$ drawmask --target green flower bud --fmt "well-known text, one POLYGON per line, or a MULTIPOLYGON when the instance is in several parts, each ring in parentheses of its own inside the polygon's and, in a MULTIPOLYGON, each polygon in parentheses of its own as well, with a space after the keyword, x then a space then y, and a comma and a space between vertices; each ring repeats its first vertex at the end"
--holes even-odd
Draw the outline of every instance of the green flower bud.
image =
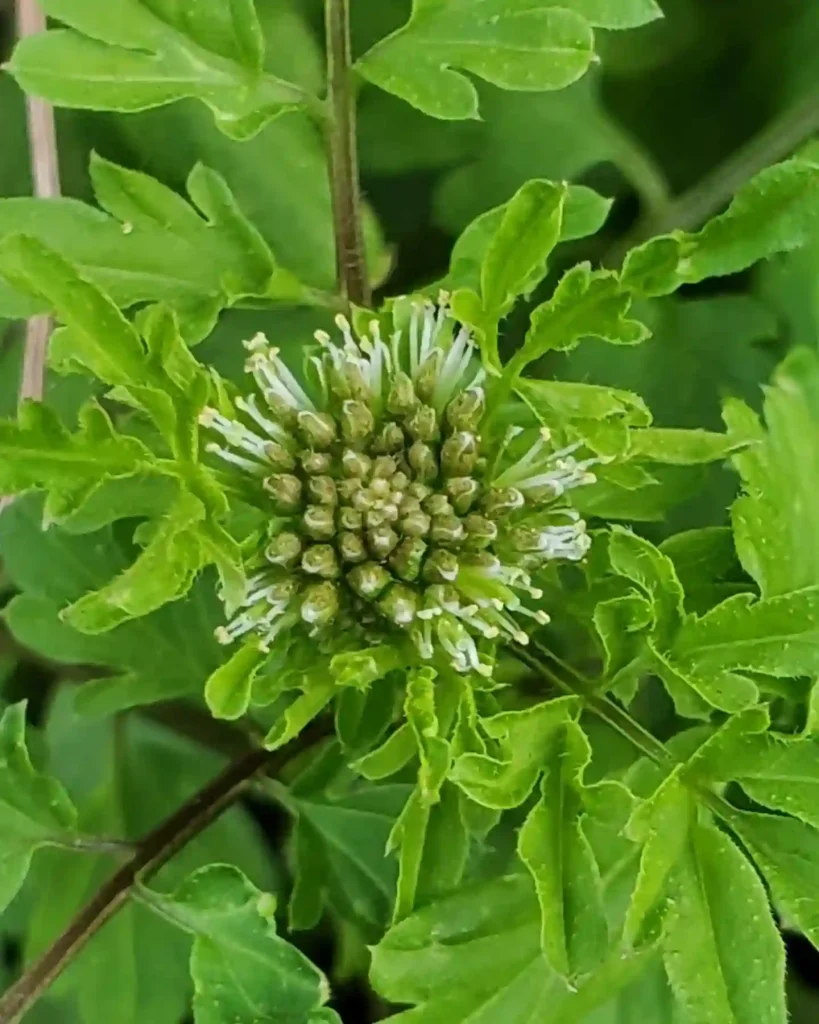
POLYGON ((464 537, 464 527, 460 519, 453 515, 433 516, 432 521, 430 535, 433 542, 446 545, 451 545, 456 543, 464 537))
POLYGON ((437 440, 440 435, 437 413, 431 406, 422 405, 405 420, 405 428, 412 438, 417 441, 428 442, 437 440))
POLYGON ((393 489, 402 492, 407 489, 410 482, 407 474, 403 471, 399 470, 392 478, 392 483, 393 489))
POLYGON ((398 626, 407 627, 414 621, 419 605, 419 599, 416 591, 400 583, 395 583, 378 602, 379 608, 384 615, 398 626))
POLYGON ((484 512, 489 518, 496 519, 500 518, 523 507, 526 502, 521 492, 513 487, 500 489, 491 489, 480 504, 484 512))
POLYGON ((461 431, 454 434, 443 443, 441 451, 441 463, 443 471, 447 474, 453 476, 464 476, 469 474, 473 469, 477 460, 478 448, 474 434, 465 431, 461 431))
POLYGON ((432 398, 444 359, 443 349, 435 348, 430 353, 418 371, 415 378, 415 391, 422 401, 427 402, 432 398))
POLYGON ((307 624, 315 626, 323 626, 330 622, 336 616, 339 606, 339 597, 337 585, 328 581, 312 584, 305 588, 304 597, 300 609, 301 618, 307 624))
POLYGON ((335 440, 337 432, 335 420, 329 413, 321 412, 315 412, 311 410, 303 410, 298 413, 298 424, 304 436, 308 443, 320 449, 328 448, 335 440))
POLYGON ((446 410, 446 419, 453 429, 461 431, 476 431, 483 417, 485 409, 485 395, 482 388, 471 388, 456 395, 450 402, 446 410))
POLYGON ((322 452, 309 452, 302 456, 301 461, 304 471, 309 475, 326 475, 332 470, 332 460, 329 454, 322 452))
POLYGON ((358 531, 362 528, 363 522, 363 517, 361 512, 348 506, 344 506, 339 509, 338 520, 340 529, 348 531, 358 531))
POLYGON ((406 489, 407 494, 412 497, 417 499, 418 501, 422 501, 429 496, 431 492, 431 488, 427 485, 419 481, 413 481, 406 489))
POLYGON ((352 501, 353 508, 363 513, 371 509, 374 505, 375 499, 369 488, 361 488, 353 494, 352 501))
POLYGON ((480 492, 480 486, 474 478, 467 476, 451 477, 446 484, 446 490, 455 512, 462 515, 468 512, 480 492))
POLYGON ((387 410, 394 415, 410 415, 419 404, 411 378, 405 373, 399 370, 394 376, 387 400, 387 410))
POLYGON ((351 531, 345 531, 339 534, 338 543, 338 547, 343 561, 350 563, 357 563, 365 561, 367 557, 367 551, 359 533, 351 531))
POLYGON ((288 569, 293 568, 297 563, 302 551, 302 542, 297 534, 289 531, 285 531, 276 535, 271 541, 265 550, 265 558, 273 564, 288 569))
POLYGON ((353 590, 362 598, 371 600, 377 597, 392 581, 392 575, 378 564, 373 562, 368 562, 357 566, 348 573, 346 578, 353 590))
POLYGON ((270 441, 265 446, 265 455, 268 461, 277 469, 283 471, 288 471, 294 469, 296 465, 296 461, 292 454, 282 445, 277 442, 270 441))
POLYGON ((432 516, 444 516, 452 514, 453 508, 445 494, 435 493, 428 496, 422 503, 423 509, 432 516))
POLYGON ((301 504, 303 486, 299 478, 291 474, 275 474, 263 480, 263 486, 273 497, 275 506, 278 511, 286 513, 295 511, 301 504))
POLYGON ((333 479, 328 476, 316 476, 309 479, 307 485, 308 496, 314 501, 334 508, 337 503, 338 497, 336 485, 333 479))
POLYGON ((366 478, 370 474, 372 466, 372 460, 369 456, 351 449, 345 449, 342 456, 342 467, 345 474, 351 477, 358 478, 366 478))
POLYGON ((438 475, 438 466, 432 449, 422 441, 416 441, 409 450, 408 459, 411 467, 422 480, 434 480, 438 475))
POLYGON ((374 427, 374 416, 369 407, 361 401, 348 400, 343 403, 341 418, 342 433, 346 441, 353 444, 360 443, 369 437, 374 427))
POLYGON ((466 516, 464 523, 467 544, 469 548, 478 550, 486 547, 497 539, 498 529, 494 522, 476 513, 472 513, 466 516))
POLYGON ((452 552, 439 547, 429 555, 424 563, 423 572, 424 578, 434 583, 447 583, 452 582, 457 578, 459 565, 457 556, 452 552))
POLYGON ((323 505, 312 504, 307 506, 302 519, 305 533, 314 540, 328 540, 334 538, 336 530, 333 509, 323 505))
POLYGON ((405 442, 404 432, 398 424, 394 422, 388 422, 382 429, 377 436, 372 446, 373 451, 387 454, 401 451, 405 442))
POLYGON ((401 579, 408 582, 414 581, 419 577, 427 549, 427 544, 421 538, 417 537, 406 537, 398 546, 390 557, 389 563, 394 573, 401 579))
POLYGON ((372 472, 372 477, 376 480, 380 479, 386 481, 393 477, 397 469, 397 465, 395 460, 392 456, 386 455, 380 455, 373 461, 372 472))
POLYGON ((380 559, 385 559, 397 545, 399 539, 397 534, 389 525, 386 524, 367 530, 367 540, 369 548, 373 556, 380 559))
POLYGON ((337 481, 337 492, 341 501, 351 502, 357 494, 363 490, 364 486, 359 478, 353 477, 344 479, 337 481))
POLYGON ((431 517, 419 509, 418 511, 411 512, 403 516, 400 520, 400 530, 405 536, 412 537, 426 537, 429 533, 431 526, 431 517))
POLYGON ((302 567, 305 572, 312 575, 317 575, 327 579, 335 579, 339 574, 339 567, 334 549, 328 544, 316 544, 306 550, 302 557, 302 567))

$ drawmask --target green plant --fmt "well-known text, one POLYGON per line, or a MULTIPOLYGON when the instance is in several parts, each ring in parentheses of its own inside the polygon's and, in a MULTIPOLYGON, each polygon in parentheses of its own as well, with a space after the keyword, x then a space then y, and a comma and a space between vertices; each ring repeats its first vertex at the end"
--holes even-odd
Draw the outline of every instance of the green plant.
POLYGON ((617 270, 564 262, 568 247, 602 229, 611 203, 587 186, 534 178, 464 228, 444 276, 408 296, 390 295, 388 254, 359 192, 355 84, 362 79, 441 121, 476 118, 479 94, 466 72, 503 89, 538 92, 570 88, 596 60, 594 29, 631 29, 661 16, 655 0, 414 0, 410 21, 352 62, 348 0, 326 0, 327 92, 271 73, 252 0, 184 9, 165 0, 49 0, 44 8, 64 25, 20 42, 8 69, 25 88, 62 106, 132 113, 191 98, 207 105, 223 134, 244 142, 295 108, 327 135, 337 277, 332 287, 322 251, 301 267, 273 252, 219 173, 197 164, 182 195, 154 178, 95 155, 90 170, 98 209, 73 199, 0 199, 0 316, 55 316, 48 357, 55 372, 85 378, 85 398, 75 417, 31 400, 0 426, 0 493, 17 497, 0 517, 0 549, 15 587, 4 617, 18 641, 62 663, 105 667, 73 693, 63 685, 46 702, 43 727, 26 740, 25 703, 11 703, 0 720, 0 903, 11 904, 31 868, 44 887, 27 930, 31 963, 0 999, 0 1021, 17 1021, 53 983, 85 1022, 183 1019, 191 977, 196 1024, 339 1021, 324 974, 294 944, 295 933, 328 924, 339 952, 336 975, 363 974, 399 1020, 434 1024, 623 1021, 625 1012, 691 1024, 773 1024, 786 1021, 784 946, 771 910, 819 944, 816 676, 819 672, 819 555, 813 486, 819 459, 819 358, 806 347, 789 352, 765 393, 764 421, 739 397, 724 400, 724 430, 655 426, 645 398, 627 389, 536 375, 541 361, 590 342, 650 347, 652 301, 811 244, 819 217, 819 165, 810 149, 753 175, 715 219, 629 246, 617 270), (728 462, 742 482, 730 521, 649 538, 634 525, 664 518, 698 486, 701 466, 728 462), (223 310, 248 310, 246 322, 283 308, 309 311, 286 346, 251 329, 244 369, 217 369, 202 353, 223 310), (286 878, 273 875, 240 797, 249 791, 292 817, 286 878), (272 889, 290 885, 287 927, 277 924, 272 889), (526 335, 510 352, 503 331, 523 310, 526 335), (213 748, 191 759, 189 741, 213 748))

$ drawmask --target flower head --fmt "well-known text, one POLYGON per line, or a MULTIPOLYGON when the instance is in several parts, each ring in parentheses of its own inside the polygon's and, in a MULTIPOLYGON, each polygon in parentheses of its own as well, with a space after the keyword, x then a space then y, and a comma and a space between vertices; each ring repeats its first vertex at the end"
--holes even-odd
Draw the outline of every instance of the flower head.
POLYGON ((437 306, 418 300, 410 304, 408 328, 383 339, 378 320, 371 321, 368 336, 357 336, 344 316, 336 317, 339 339, 317 331, 318 351, 308 362, 312 385, 302 385, 262 334, 249 341, 247 367, 259 392, 237 400, 228 414, 208 407, 200 421, 212 438, 207 448, 252 483, 269 518, 268 536, 252 558, 248 591, 241 611, 217 634, 224 643, 255 634, 264 648, 298 629, 318 643, 357 634, 371 640, 390 630, 404 632, 424 660, 443 655, 458 671, 490 671, 479 644, 504 637, 526 643, 520 616, 548 622, 546 614, 529 606, 543 596, 530 575, 554 559, 580 560, 590 547, 583 520, 565 501, 566 491, 591 481, 590 460, 577 460, 573 448, 555 450, 545 429, 530 443, 516 427, 492 450, 485 450, 480 431, 485 412, 484 371, 476 366, 476 349, 467 330, 452 323, 444 295, 437 306))

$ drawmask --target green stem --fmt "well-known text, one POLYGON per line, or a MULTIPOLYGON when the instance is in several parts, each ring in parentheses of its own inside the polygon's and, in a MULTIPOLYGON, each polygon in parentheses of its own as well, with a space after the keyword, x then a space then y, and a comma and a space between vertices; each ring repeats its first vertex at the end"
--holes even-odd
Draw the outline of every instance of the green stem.
POLYGON ((360 306, 370 306, 371 296, 365 260, 357 150, 356 123, 356 101, 352 80, 349 0, 325 0, 328 97, 331 115, 328 127, 328 142, 338 284, 342 296, 350 303, 360 306))

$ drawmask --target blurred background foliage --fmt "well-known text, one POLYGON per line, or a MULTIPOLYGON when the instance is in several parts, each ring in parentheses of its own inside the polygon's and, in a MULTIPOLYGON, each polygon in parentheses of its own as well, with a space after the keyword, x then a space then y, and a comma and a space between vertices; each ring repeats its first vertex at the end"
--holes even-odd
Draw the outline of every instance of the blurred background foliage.
MULTIPOLYGON (((667 18, 634 31, 611 35, 602 42, 603 62, 595 72, 562 93, 529 95, 502 92, 480 83, 482 121, 446 123, 425 117, 391 95, 363 86, 360 98, 360 146, 365 196, 386 237, 393 264, 382 294, 398 294, 430 283, 444 274, 454 240, 474 216, 506 200, 531 177, 566 179, 589 185, 615 200, 608 224, 597 238, 567 246, 567 260, 615 264, 625 239, 676 226, 694 227, 702 212, 719 212, 725 181, 783 157, 819 123, 819 2, 809 0, 660 0, 667 18)), ((720 398, 733 393, 760 407, 764 382, 788 346, 819 342, 819 238, 814 245, 743 275, 684 289, 682 295, 648 304, 639 311, 655 332, 652 341, 634 350, 586 342, 570 355, 555 354, 539 368, 543 374, 626 387, 645 396, 659 425, 720 428, 720 398)), ((322 141, 303 115, 288 113, 245 144, 221 136, 204 107, 186 101, 151 113, 123 116, 57 111, 62 183, 65 194, 91 201, 87 167, 90 151, 155 176, 181 192, 191 166, 198 160, 220 171, 283 264, 318 287, 331 287, 334 262, 322 141)), ((284 77, 321 89, 321 0, 256 0, 268 39, 268 65, 284 77)), ((227 311, 199 353, 230 374, 238 373, 242 360, 241 339, 261 328, 286 351, 304 343, 324 316, 313 311, 227 311)), ((0 196, 30 194, 23 96, 11 78, 0 74, 0 196)), ((713 469, 696 495, 648 529, 660 536, 671 529, 723 523, 736 483, 728 470, 713 469)), ((25 654, 0 631, 0 686, 8 700, 47 688, 56 670, 47 660, 25 654)), ((407 18, 411 0, 355 0, 354 46, 358 53, 407 18)), ((796 1024, 819 1020, 816 955, 794 943, 792 1013, 796 1024)), ((0 321, 0 414, 13 412, 21 359, 22 325, 0 321)), ((75 377, 49 380, 49 397, 69 418, 88 384, 75 377)), ((28 1018, 36 1024, 71 1024, 69 1012, 59 1001, 44 1003, 28 1018)), ((14 22, 10 0, 0 0, 0 59, 13 47, 14 22)), ((520 340, 527 315, 523 308, 509 321, 503 342, 508 352, 520 340)), ((341 950, 341 973, 355 969, 356 952, 341 950)), ((349 1020, 361 1020, 368 1012, 352 1001, 349 1020)), ((0 604, 11 587, 0 569, 0 604)), ((148 734, 134 736, 133 744, 157 742, 148 734)), ((15 917, 7 915, 3 927, 14 934, 15 917)), ((179 748, 166 757, 195 757, 179 748)), ((26 915, 25 897, 14 913, 26 915)))

